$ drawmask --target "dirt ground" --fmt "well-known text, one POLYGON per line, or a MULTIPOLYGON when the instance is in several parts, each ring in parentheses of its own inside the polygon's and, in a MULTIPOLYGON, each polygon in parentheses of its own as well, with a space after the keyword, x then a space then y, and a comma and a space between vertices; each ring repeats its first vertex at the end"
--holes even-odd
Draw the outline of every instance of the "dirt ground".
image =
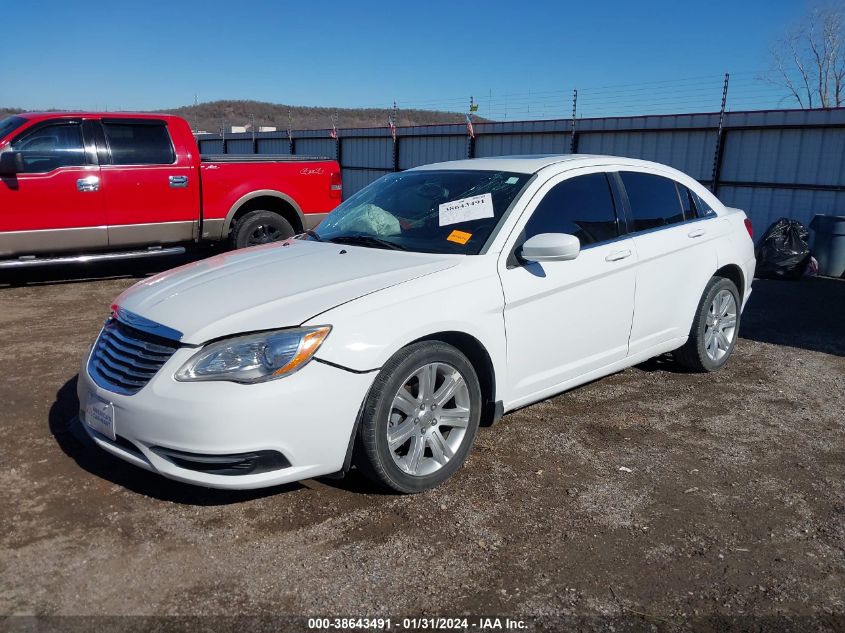
MULTIPOLYGON (((0 285, 0 491, 0 629, 37 630, 29 616, 203 615, 216 619, 193 621, 206 630, 225 621, 217 616, 391 616, 395 625, 404 616, 497 615, 523 619, 529 628, 636 629, 845 630, 845 281, 756 282, 735 355, 723 371, 710 375, 685 374, 669 357, 657 359, 508 415, 494 428, 482 429, 466 466, 445 487, 416 497, 381 494, 354 472, 344 480, 309 480, 296 485, 242 493, 214 491, 175 483, 127 465, 79 439, 68 423, 78 408, 74 386, 80 360, 99 329, 112 298, 133 282, 137 269, 92 269, 58 279, 49 271, 0 285)), ((258 619, 242 630, 281 629, 286 620, 258 619)), ((45 619, 59 629, 106 620, 45 619)), ((153 620, 111 620, 141 631, 152 627, 153 620)))

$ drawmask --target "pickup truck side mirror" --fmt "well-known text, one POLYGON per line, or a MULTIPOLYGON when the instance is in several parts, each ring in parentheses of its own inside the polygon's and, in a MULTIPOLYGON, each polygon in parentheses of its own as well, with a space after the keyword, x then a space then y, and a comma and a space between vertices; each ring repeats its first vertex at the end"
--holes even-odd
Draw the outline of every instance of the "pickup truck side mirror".
POLYGON ((533 262, 562 261, 575 259, 580 252, 580 241, 575 235, 560 233, 542 233, 529 238, 522 246, 519 252, 520 258, 526 261, 533 262))
POLYGON ((23 155, 21 152, 11 151, 8 151, 0 153, 0 176, 13 176, 24 171, 24 166, 23 155))

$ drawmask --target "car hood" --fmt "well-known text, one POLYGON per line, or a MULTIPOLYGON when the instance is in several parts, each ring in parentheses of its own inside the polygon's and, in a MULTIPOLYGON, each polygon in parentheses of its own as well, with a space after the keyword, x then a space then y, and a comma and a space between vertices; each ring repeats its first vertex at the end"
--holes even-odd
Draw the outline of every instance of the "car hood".
POLYGON ((429 274, 455 266, 459 260, 456 256, 416 253, 322 243, 292 239, 284 242, 219 255, 159 274, 136 284, 119 296, 115 304, 123 309, 182 333, 181 341, 197 345, 227 335, 299 325, 325 311, 368 294, 429 274))

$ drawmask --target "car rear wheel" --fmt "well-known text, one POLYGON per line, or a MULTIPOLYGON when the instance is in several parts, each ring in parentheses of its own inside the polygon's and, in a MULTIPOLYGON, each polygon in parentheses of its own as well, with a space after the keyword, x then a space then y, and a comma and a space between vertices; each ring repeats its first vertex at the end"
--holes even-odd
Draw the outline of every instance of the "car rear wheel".
POLYGON ((290 223, 282 216, 271 211, 257 210, 248 213, 238 220, 231 237, 232 246, 237 249, 260 245, 283 240, 293 236, 295 232, 290 223))
POLYGON ((727 361, 734 349, 738 336, 740 321, 740 302, 738 290, 731 280, 715 276, 710 281, 704 291, 692 325, 687 343, 681 348, 675 351, 674 355, 677 361, 693 371, 710 372, 721 368, 727 361))
POLYGON ((376 379, 363 409, 359 428, 356 464, 368 477, 383 486, 402 493, 416 493, 436 487, 453 475, 463 464, 472 445, 479 425, 481 406, 481 391, 476 372, 467 358, 456 348, 438 341, 424 341, 403 349, 385 364, 376 379))

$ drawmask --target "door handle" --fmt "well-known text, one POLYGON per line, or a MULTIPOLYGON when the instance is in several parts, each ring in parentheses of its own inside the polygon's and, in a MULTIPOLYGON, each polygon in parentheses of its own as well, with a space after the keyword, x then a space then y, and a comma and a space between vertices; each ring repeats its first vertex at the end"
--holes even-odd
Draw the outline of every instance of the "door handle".
POLYGON ((628 257, 633 253, 628 249, 617 251, 606 256, 605 260, 609 262, 618 261, 624 259, 628 257))
POLYGON ((706 231, 703 229, 696 229, 688 233, 688 237, 691 238, 696 238, 705 235, 706 231))
POLYGON ((169 178, 169 186, 173 188, 186 188, 188 185, 188 176, 175 176, 171 175, 169 178))
POLYGON ((95 192, 99 190, 100 179, 96 176, 90 176, 84 178, 78 179, 76 183, 77 190, 80 192, 95 192))

